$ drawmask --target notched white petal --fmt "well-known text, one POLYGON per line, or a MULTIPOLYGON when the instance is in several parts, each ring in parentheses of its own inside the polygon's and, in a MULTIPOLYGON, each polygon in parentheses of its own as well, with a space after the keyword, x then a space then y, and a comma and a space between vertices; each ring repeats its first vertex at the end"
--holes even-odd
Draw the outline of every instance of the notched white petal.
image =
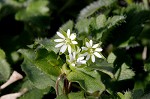
POLYGON ((82 60, 84 59, 84 57, 80 57, 77 59, 82 60))
POLYGON ((68 52, 71 53, 71 47, 72 46, 68 45, 68 52))
POLYGON ((86 52, 81 55, 83 56, 87 56, 88 54, 88 52, 86 52))
POLYGON ((70 35, 70 29, 68 29, 67 32, 67 36, 69 39, 70 35))
POLYGON ((90 58, 90 54, 88 54, 86 58, 86 60, 89 60, 90 58))
POLYGON ((87 41, 86 43, 86 46, 89 47, 90 47, 90 45, 87 41))
POLYGON ((65 40, 63 39, 56 39, 53 41, 58 42, 63 42, 65 40))
POLYGON ((63 44, 64 46, 64 43, 60 43, 55 46, 57 48, 62 46, 63 44))
POLYGON ((89 42, 90 46, 94 45, 93 44, 93 41, 91 39, 89 42))
POLYGON ((78 44, 78 42, 76 41, 72 41, 73 44, 78 44))
POLYGON ((98 58, 102 58, 102 57, 98 52, 94 52, 94 55, 98 57, 98 58))
POLYGON ((96 48, 95 51, 100 52, 104 49, 101 48, 96 48))
POLYGON ((93 54, 91 57, 92 62, 94 63, 95 61, 95 56, 93 54))
POLYGON ((81 64, 86 64, 86 60, 83 60, 79 62, 83 63, 81 64))
POLYGON ((65 39, 65 37, 62 33, 58 32, 57 31, 57 35, 60 37, 65 39))
POLYGON ((74 51, 73 53, 73 57, 75 60, 76 56, 76 53, 74 51))
POLYGON ((86 47, 81 47, 83 51, 84 50, 88 50, 88 48, 86 47))
POLYGON ((60 50, 60 52, 64 53, 66 51, 67 47, 67 45, 63 45, 60 50))
POLYGON ((75 34, 71 34, 70 39, 73 40, 77 37, 76 36, 75 34))
POLYGON ((96 48, 100 45, 99 44, 95 44, 95 46, 94 44, 92 48, 96 48))
POLYGON ((73 61, 73 57, 71 53, 69 55, 70 61, 73 61))
POLYGON ((73 63, 70 65, 75 66, 75 64, 73 63))

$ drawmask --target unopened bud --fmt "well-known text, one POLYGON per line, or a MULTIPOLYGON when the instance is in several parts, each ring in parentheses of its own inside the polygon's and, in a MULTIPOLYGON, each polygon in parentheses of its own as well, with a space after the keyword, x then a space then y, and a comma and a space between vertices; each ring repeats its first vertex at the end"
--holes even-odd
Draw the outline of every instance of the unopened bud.
POLYGON ((4 95, 0 97, 0 99, 16 99, 22 95, 26 92, 27 92, 27 89, 25 87, 23 90, 17 93, 13 93, 4 95))
POLYGON ((4 89, 5 88, 14 82, 16 82, 18 80, 22 79, 24 77, 22 75, 15 71, 14 71, 7 82, 0 86, 0 89, 4 89))

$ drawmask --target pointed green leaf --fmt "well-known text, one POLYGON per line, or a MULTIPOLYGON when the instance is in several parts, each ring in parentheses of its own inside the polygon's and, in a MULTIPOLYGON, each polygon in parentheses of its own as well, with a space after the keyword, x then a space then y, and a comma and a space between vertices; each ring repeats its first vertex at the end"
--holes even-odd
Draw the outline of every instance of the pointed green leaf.
POLYGON ((56 53, 60 52, 59 51, 59 49, 57 48, 55 48, 56 42, 55 43, 53 39, 49 39, 45 38, 43 39, 36 39, 35 42, 36 45, 39 45, 40 48, 44 48, 48 50, 49 51, 54 51, 56 53))
POLYGON ((114 61, 115 61, 117 57, 114 53, 110 53, 108 57, 107 58, 108 63, 114 63, 114 61))
POLYGON ((52 78, 47 75, 42 71, 41 71, 31 62, 27 60, 24 60, 24 61, 21 66, 23 71, 24 71, 27 76, 29 79, 34 85, 36 87, 40 89, 44 89, 48 87, 49 86, 53 86, 54 88, 55 84, 54 78, 52 78))
POLYGON ((84 20, 80 20, 76 23, 75 27, 78 31, 78 33, 89 33, 89 26, 91 22, 91 20, 89 19, 82 19, 84 20))
POLYGON ((78 19, 83 19, 88 17, 95 13, 97 11, 101 9, 102 8, 106 8, 111 6, 116 0, 100 0, 96 1, 92 3, 80 11, 80 13, 78 17, 78 19))
POLYGON ((84 92, 80 91, 82 92, 72 92, 68 94, 68 98, 71 99, 84 99, 85 97, 84 96, 84 92))
POLYGON ((74 24, 72 20, 70 20, 68 21, 59 28, 65 31, 67 31, 69 29, 72 31, 74 24))
POLYGON ((103 14, 99 15, 96 19, 96 22, 98 29, 104 27, 105 25, 106 20, 106 16, 103 14))
POLYGON ((41 89, 46 88, 48 86, 53 86, 54 88, 55 82, 55 81, 60 73, 60 69, 59 65, 60 65, 59 61, 57 59, 57 55, 53 52, 48 52, 48 51, 44 49, 40 49, 39 51, 35 52, 33 50, 29 50, 21 49, 18 51, 21 52, 23 54, 24 58, 24 63, 22 64, 22 68, 23 70, 35 86, 41 89))
POLYGON ((63 94, 62 94, 56 97, 58 98, 55 99, 68 99, 67 95, 63 94))
POLYGON ((125 21, 126 18, 123 16, 116 16, 118 15, 114 16, 109 18, 108 19, 106 23, 107 24, 109 25, 106 27, 111 28, 115 26, 116 26, 125 21))
POLYGON ((115 74, 115 78, 118 80, 124 80, 133 78, 133 76, 135 76, 134 70, 133 72, 132 69, 131 69, 124 63, 123 63, 120 68, 119 68, 115 74))
POLYGON ((97 61, 93 64, 89 66, 89 68, 100 71, 108 75, 112 78, 114 78, 113 69, 114 71, 113 64, 107 63, 107 62, 103 60, 104 61, 96 60, 97 61))
POLYGON ((9 63, 7 62, 5 58, 6 56, 5 57, 5 53, 1 48, 0 51, 0 82, 4 82, 5 81, 9 78, 11 71, 9 63))
POLYGON ((100 91, 101 94, 105 89, 105 87, 100 78, 100 76, 97 71, 93 71, 86 69, 75 69, 74 71, 70 72, 67 76, 68 80, 74 82, 78 82, 83 89, 88 92, 92 93, 96 91, 100 91))
POLYGON ((39 1, 33 1, 28 4, 30 5, 26 5, 28 6, 24 9, 20 10, 16 13, 15 18, 16 20, 20 20, 27 21, 32 19, 33 17, 42 16, 48 15, 49 8, 47 7, 48 3, 48 1, 46 0, 42 1, 38 0, 39 1))

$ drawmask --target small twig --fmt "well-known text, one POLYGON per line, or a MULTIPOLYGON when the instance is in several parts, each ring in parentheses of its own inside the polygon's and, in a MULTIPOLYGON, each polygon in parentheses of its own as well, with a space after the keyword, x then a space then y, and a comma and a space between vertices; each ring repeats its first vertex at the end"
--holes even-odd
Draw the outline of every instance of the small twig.
POLYGON ((146 60, 147 56, 147 46, 145 46, 143 50, 142 57, 143 60, 146 60))
POLYGON ((55 87, 56 91, 56 95, 59 95, 59 91, 58 86, 59 86, 59 82, 61 79, 62 77, 63 79, 65 74, 63 73, 64 74, 60 74, 56 81, 55 87))

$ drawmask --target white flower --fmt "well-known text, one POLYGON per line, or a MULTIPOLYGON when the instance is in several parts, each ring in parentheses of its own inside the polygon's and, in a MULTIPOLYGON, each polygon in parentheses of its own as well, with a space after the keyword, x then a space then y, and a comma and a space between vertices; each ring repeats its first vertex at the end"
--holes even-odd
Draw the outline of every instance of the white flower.
POLYGON ((69 57, 69 58, 68 62, 71 63, 72 66, 76 66, 77 65, 78 66, 84 64, 86 64, 86 59, 85 61, 83 55, 82 57, 78 57, 80 56, 75 53, 77 52, 73 52, 72 55, 70 52, 69 57))
POLYGON ((99 52, 103 51, 102 50, 102 48, 98 48, 99 44, 94 44, 93 46, 93 41, 91 40, 88 42, 86 42, 86 47, 82 47, 82 50, 86 52, 82 54, 84 55, 82 56, 86 56, 86 60, 89 60, 91 57, 92 62, 95 62, 95 56, 99 58, 102 58, 102 56, 99 52))
POLYGON ((68 50, 68 52, 71 53, 71 45, 78 44, 76 40, 75 42, 76 36, 75 34, 70 34, 70 28, 69 30, 68 28, 67 33, 66 35, 59 32, 57 32, 57 35, 61 38, 59 39, 55 39, 54 41, 59 43, 54 47, 58 48, 61 47, 60 50, 60 52, 64 53, 66 50, 67 48, 68 50))

